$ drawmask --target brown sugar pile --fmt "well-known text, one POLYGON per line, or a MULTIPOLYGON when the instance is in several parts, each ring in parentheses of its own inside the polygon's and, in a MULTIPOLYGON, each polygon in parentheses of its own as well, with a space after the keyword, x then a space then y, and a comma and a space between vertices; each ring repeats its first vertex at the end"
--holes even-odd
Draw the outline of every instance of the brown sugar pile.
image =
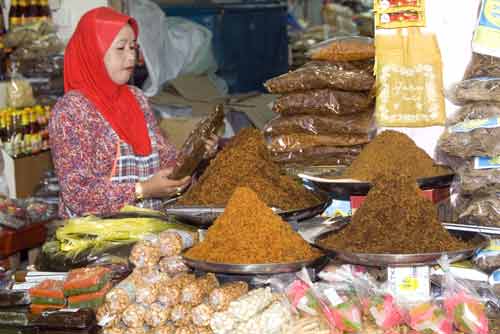
POLYGON ((320 204, 320 200, 298 182, 281 172, 279 165, 273 162, 265 145, 263 134, 259 130, 251 129, 244 129, 232 139, 230 143, 213 159, 205 172, 198 181, 177 203, 183 205, 216 205, 225 206, 231 196, 237 187, 247 187, 256 192, 267 205, 285 210, 298 209, 309 207, 320 204))
POLYGON ((323 241, 323 244, 335 249, 361 253, 377 253, 410 254, 460 250, 467 248, 468 244, 457 239, 450 235, 437 219, 437 211, 433 203, 419 194, 419 190, 415 181, 411 176, 401 176, 397 174, 381 177, 370 191, 361 207, 355 213, 350 224, 338 233, 331 235, 323 241))
POLYGON ((349 178, 364 181, 373 181, 379 176, 394 174, 397 175, 407 175, 415 178, 430 177, 448 174, 451 172, 446 168, 436 165, 430 156, 423 150, 418 147, 411 138, 404 134, 393 130, 386 130, 377 136, 372 142, 367 145, 353 163, 342 173, 342 178, 349 178))
POLYGON ((319 252, 311 247, 308 243, 285 222, 260 200, 255 192, 247 187, 236 188, 223 213, 208 230, 204 240, 186 252, 185 257, 218 263, 244 264, 287 263, 314 259, 320 256, 319 252))

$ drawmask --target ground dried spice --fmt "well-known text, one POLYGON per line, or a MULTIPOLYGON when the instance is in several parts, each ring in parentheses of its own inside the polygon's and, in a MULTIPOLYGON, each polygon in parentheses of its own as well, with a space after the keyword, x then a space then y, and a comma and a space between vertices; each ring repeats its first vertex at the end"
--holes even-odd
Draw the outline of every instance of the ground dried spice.
POLYGON ((237 187, 247 187, 259 194, 260 199, 270 206, 286 210, 306 208, 320 204, 320 200, 298 182, 288 176, 283 174, 279 165, 273 162, 265 144, 263 135, 259 130, 251 129, 244 129, 213 159, 205 172, 197 183, 177 202, 181 205, 225 205, 237 187))
POLYGON ((448 169, 442 166, 435 165, 431 157, 416 145, 411 138, 404 134, 396 131, 386 130, 377 136, 373 141, 366 145, 361 153, 353 163, 342 173, 342 178, 349 178, 364 181, 374 181, 378 176, 389 175, 407 175, 414 178, 430 177, 448 174, 451 172, 448 169))
POLYGON ((236 189, 223 213, 208 230, 204 240, 187 251, 185 255, 190 258, 219 263, 244 264, 287 263, 317 258, 321 254, 313 248, 285 222, 260 200, 256 193, 249 188, 243 187, 236 189))
POLYGON ((330 235, 327 239, 323 241, 325 245, 335 249, 361 253, 373 253, 412 254, 458 250, 468 248, 468 244, 457 239, 450 235, 437 219, 437 210, 431 201, 422 197, 415 181, 412 176, 395 173, 379 178, 375 183, 361 207, 353 215, 351 223, 338 233, 330 235))

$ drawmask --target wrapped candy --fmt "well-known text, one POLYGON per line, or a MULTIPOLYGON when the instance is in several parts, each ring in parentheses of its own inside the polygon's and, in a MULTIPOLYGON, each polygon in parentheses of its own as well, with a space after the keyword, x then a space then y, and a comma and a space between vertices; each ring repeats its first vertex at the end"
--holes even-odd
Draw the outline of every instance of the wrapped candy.
POLYGON ((109 292, 108 293, 105 298, 106 303, 109 305, 109 309, 114 313, 120 313, 124 311, 132 302, 130 294, 123 288, 116 287, 109 292))
POLYGON ((181 302, 194 306, 201 304, 206 296, 214 289, 219 286, 218 280, 214 274, 209 273, 204 277, 190 283, 183 288, 181 294, 181 302))
POLYGON ((209 301, 210 305, 215 311, 219 311, 226 310, 230 303, 232 301, 240 297, 248 292, 248 284, 245 282, 231 282, 220 287, 216 288, 210 293, 209 297, 209 301))
POLYGON ((197 326, 204 327, 209 326, 212 315, 214 312, 212 308, 208 305, 204 303, 197 306, 192 309, 192 319, 193 323, 197 326))
POLYGON ((158 264, 160 257, 160 247, 154 246, 147 242, 141 241, 134 245, 131 252, 129 259, 137 268, 148 267, 152 267, 158 264))
POLYGON ((169 230, 161 232, 158 236, 159 240, 160 253, 162 257, 169 257, 173 256, 178 255, 185 249, 192 247, 196 241, 197 237, 195 233, 191 233, 186 231, 176 230, 169 230))
POLYGON ((247 294, 230 303, 228 311, 231 314, 237 319, 241 321, 246 321, 258 313, 271 304, 273 300, 273 296, 269 287, 265 288, 262 288, 251 291, 247 294))
POLYGON ((136 304, 131 304, 123 313, 122 320, 127 327, 132 328, 136 328, 143 327, 146 310, 142 305, 136 304))
POLYGON ((241 322, 236 329, 235 333, 260 333, 277 334, 281 333, 281 329, 286 324, 291 321, 292 318, 290 309, 280 301, 275 301, 261 313, 253 317, 246 322, 241 322))
POLYGON ((180 302, 181 293, 181 289, 177 286, 173 284, 169 284, 159 289, 157 300, 165 306, 168 307, 172 307, 180 302))
POLYGON ((170 316, 170 309, 159 303, 155 303, 150 305, 144 318, 145 323, 149 326, 154 328, 162 325, 166 323, 170 316))
POLYGON ((450 263, 446 255, 438 261, 444 273, 442 285, 444 301, 443 300, 444 308, 449 319, 453 319, 454 326, 462 332, 466 334, 489 334, 489 326, 485 308, 473 287, 469 286, 466 281, 461 281, 454 277, 450 270, 450 263))
POLYGON ((181 326, 186 325, 191 323, 192 319, 191 306, 182 304, 178 304, 172 308, 171 314, 170 316, 170 320, 174 322, 177 326, 181 326))
POLYGON ((333 316, 336 328, 346 333, 356 333, 361 332, 362 326, 362 316, 360 308, 352 301, 347 301, 331 308, 330 309, 333 316))
POLYGON ((390 295, 385 295, 383 296, 374 296, 367 298, 361 300, 363 308, 365 313, 371 317, 380 328, 387 330, 393 327, 399 326, 403 323, 403 319, 402 312, 396 304, 394 298, 390 295))
POLYGON ((180 273, 187 272, 189 271, 189 267, 187 267, 183 261, 181 256, 173 256, 171 257, 166 257, 162 259, 159 263, 160 269, 161 271, 170 275, 175 275, 180 273))
POLYGON ((146 305, 149 305, 153 303, 157 300, 158 292, 158 286, 154 284, 153 285, 143 286, 137 287, 136 292, 136 302, 139 303, 146 305))
POLYGON ((427 302, 409 308, 407 316, 408 317, 407 322, 414 330, 423 332, 427 331, 431 331, 436 334, 453 334, 453 327, 451 321, 446 316, 443 310, 438 306, 432 303, 427 302))

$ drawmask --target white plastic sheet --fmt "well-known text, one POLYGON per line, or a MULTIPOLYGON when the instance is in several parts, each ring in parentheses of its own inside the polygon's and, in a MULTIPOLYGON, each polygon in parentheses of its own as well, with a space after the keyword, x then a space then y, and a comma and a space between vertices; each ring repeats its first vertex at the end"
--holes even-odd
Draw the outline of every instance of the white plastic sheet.
POLYGON ((212 50, 212 34, 210 30, 196 23, 186 19, 177 17, 167 17, 158 5, 149 0, 134 0, 129 2, 129 14, 137 20, 139 27, 139 35, 138 42, 144 57, 149 76, 143 87, 146 96, 156 95, 164 83, 177 77, 182 74, 191 74, 198 75, 215 72, 217 67, 212 50))

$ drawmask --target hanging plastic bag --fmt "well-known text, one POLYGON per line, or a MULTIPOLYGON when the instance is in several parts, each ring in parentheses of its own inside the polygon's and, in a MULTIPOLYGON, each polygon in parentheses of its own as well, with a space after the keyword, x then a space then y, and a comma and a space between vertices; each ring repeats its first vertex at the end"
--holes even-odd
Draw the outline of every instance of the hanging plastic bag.
POLYGON ((443 289, 444 307, 448 317, 453 320, 454 326, 462 332, 466 334, 488 334, 488 319, 486 313, 485 307, 481 302, 480 298, 476 293, 472 287, 468 286, 467 282, 459 280, 452 275, 450 271, 450 263, 447 256, 444 256, 438 261, 445 274, 442 285, 443 289))
POLYGON ((25 78, 21 76, 17 69, 17 65, 13 62, 11 69, 11 78, 7 86, 7 102, 8 106, 16 109, 21 108, 32 106, 36 104, 36 101, 33 94, 33 90, 31 84, 25 78))
POLYGON ((421 32, 418 28, 408 28, 405 36, 400 28, 395 35, 380 34, 376 36, 377 86, 376 116, 379 126, 396 127, 426 127, 436 125, 443 125, 445 121, 445 113, 442 72, 442 59, 435 34, 421 32))
POLYGON ((177 77, 181 74, 191 74, 198 75, 209 72, 216 72, 217 66, 212 51, 212 33, 206 28, 187 19, 176 17, 167 17, 158 5, 149 0, 135 0, 129 2, 129 13, 138 21, 140 33, 138 41, 143 53, 149 76, 145 83, 143 88, 147 97, 156 95, 164 83, 177 77))

